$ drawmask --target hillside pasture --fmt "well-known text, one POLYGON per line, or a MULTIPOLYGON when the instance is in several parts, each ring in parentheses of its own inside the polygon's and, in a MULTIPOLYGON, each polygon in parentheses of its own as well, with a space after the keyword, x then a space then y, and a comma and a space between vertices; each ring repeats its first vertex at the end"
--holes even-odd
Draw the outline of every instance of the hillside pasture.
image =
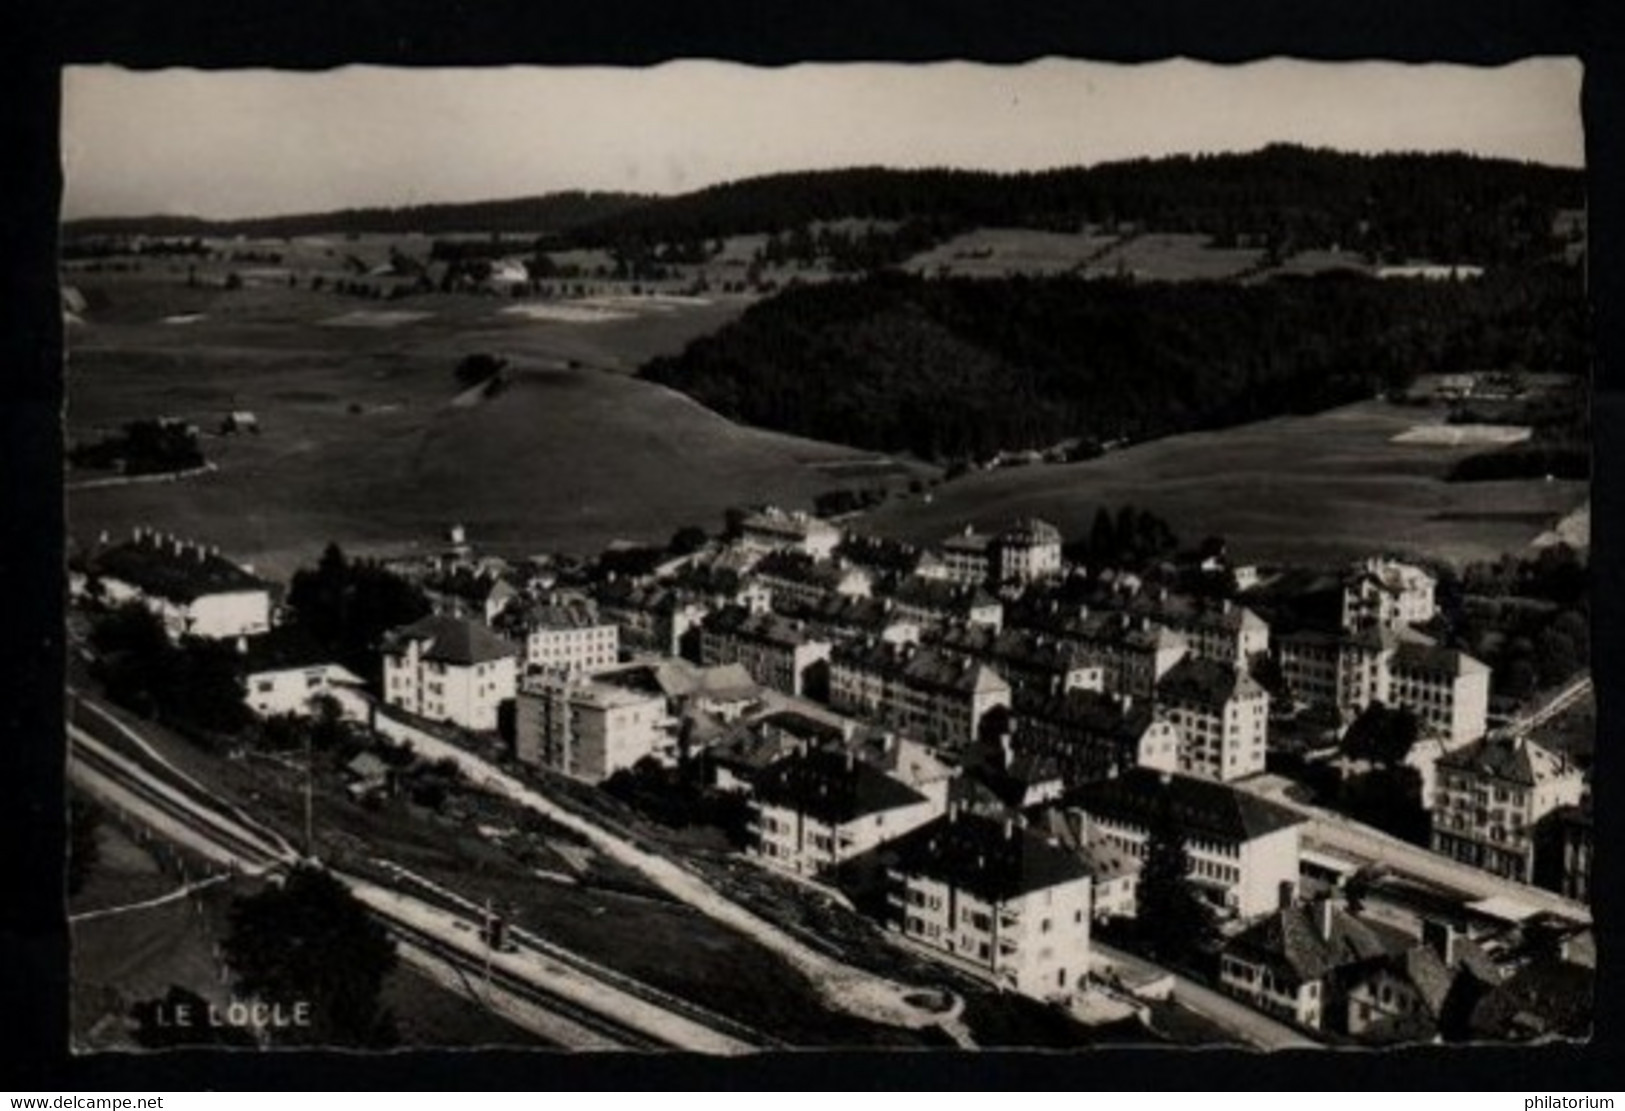
POLYGON ((622 319, 586 324, 516 319, 500 312, 509 302, 469 295, 424 297, 434 314, 384 328, 323 326, 347 300, 305 290, 192 291, 179 282, 121 275, 93 285, 104 307, 70 338, 66 390, 69 439, 92 439, 128 421, 166 414, 198 424, 214 472, 175 482, 73 491, 68 498, 69 531, 82 540, 143 524, 198 538, 277 576, 313 559, 329 538, 361 551, 433 543, 450 523, 463 522, 477 541, 515 554, 543 550, 593 552, 615 538, 661 542, 686 523, 715 529, 729 505, 766 500, 800 506, 850 479, 817 464, 862 461, 853 449, 737 426, 681 395, 626 373, 654 354, 669 352, 741 311, 743 299, 653 301, 622 319), (465 408, 451 405, 461 391, 452 372, 462 357, 483 350, 509 358, 508 387, 465 408), (259 419, 259 434, 218 434, 225 413, 252 410, 259 419), (158 322, 184 308, 203 315, 185 328, 158 322))
POLYGON ((1123 275, 1149 281, 1219 280, 1237 277, 1257 266, 1264 256, 1264 251, 1254 248, 1219 248, 1212 246, 1210 237, 1205 235, 1153 233, 1131 238, 1108 251, 1089 265, 1085 271, 1092 276, 1123 275))
POLYGON ((1494 558, 1505 552, 1518 552, 1586 499, 1586 483, 1529 481, 1448 483, 1441 478, 1451 463, 1481 447, 1395 443, 1394 437, 1415 423, 1415 410, 1369 401, 1310 416, 1285 417, 1218 431, 1177 436, 1117 451, 1088 462, 977 472, 932 489, 929 498, 896 499, 865 515, 857 527, 915 542, 935 542, 969 525, 991 529, 1029 514, 1055 522, 1066 536, 1085 536, 1098 507, 1134 504, 1163 516, 1188 543, 1212 534, 1228 538, 1233 556, 1244 561, 1338 562, 1375 551, 1391 550, 1457 562, 1494 558))
POLYGON ((1019 228, 981 228, 959 235, 911 258, 903 268, 927 275, 945 274, 972 277, 1001 277, 1013 274, 1058 274, 1080 269, 1092 258, 1116 242, 1117 236, 1094 233, 1070 234, 1019 228))

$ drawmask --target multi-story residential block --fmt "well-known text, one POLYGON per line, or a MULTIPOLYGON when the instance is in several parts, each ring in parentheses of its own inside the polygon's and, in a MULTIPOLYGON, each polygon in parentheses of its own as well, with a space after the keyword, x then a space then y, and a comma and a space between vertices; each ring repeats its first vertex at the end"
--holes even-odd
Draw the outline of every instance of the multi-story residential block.
POLYGON ((1432 811, 1431 845, 1434 852, 1519 882, 1533 883, 1535 866, 1535 834, 1537 823, 1560 807, 1579 805, 1585 790, 1583 772, 1564 755, 1550 751, 1522 736, 1490 735, 1439 758, 1435 770, 1436 794, 1432 811))
POLYGON ((928 642, 935 650, 951 656, 972 659, 992 667, 1012 688, 1013 703, 1018 710, 1028 700, 1041 701, 1070 690, 1102 690, 1105 682, 1105 666, 1070 641, 1041 632, 1024 629, 998 629, 984 625, 941 626, 929 635, 928 642))
POLYGON ((1015 522, 995 537, 992 546, 994 576, 997 582, 1023 585, 1054 577, 1061 572, 1062 537, 1057 528, 1048 522, 1033 517, 1015 522))
POLYGON ((1073 995, 1090 968, 1090 930, 1093 917, 1091 874, 1080 857, 1021 824, 955 811, 912 832, 889 847, 887 926, 943 960, 1035 1000, 1066 999, 1073 995))
POLYGON ((989 581, 996 566, 993 550, 994 536, 976 531, 968 525, 962 532, 947 539, 938 546, 937 554, 941 561, 940 569, 933 567, 933 574, 948 582, 979 587, 989 581))
POLYGON ((1126 607, 1127 612, 1143 617, 1183 637, 1191 655, 1232 665, 1245 664, 1268 653, 1270 648, 1270 626, 1251 609, 1228 600, 1212 601, 1158 591, 1135 596, 1126 607))
POLYGON ((1401 637, 1386 629, 1371 627, 1352 634, 1334 634, 1313 630, 1297 631, 1277 638, 1277 656, 1285 688, 1294 701, 1333 707, 1348 721, 1374 703, 1411 709, 1425 729, 1453 748, 1483 735, 1487 722, 1490 669, 1480 661, 1460 651, 1401 637))
POLYGON ((943 812, 943 804, 881 772, 849 752, 827 749, 799 749, 756 774, 750 800, 751 815, 747 825, 753 854, 773 866, 798 875, 819 875, 929 821, 943 812))
POLYGON ((668 714, 664 697, 578 676, 545 673, 527 677, 517 696, 515 718, 515 754, 519 760, 595 784, 650 757, 670 763, 676 756, 676 721, 668 714))
POLYGON ((689 638, 710 611, 706 604, 687 597, 679 591, 660 585, 637 585, 625 580, 607 583, 600 587, 596 596, 600 618, 619 626, 619 643, 628 649, 652 652, 667 656, 682 655, 689 638))
POLYGON ((1073 690, 1024 705, 1011 718, 1008 743, 1014 753, 1048 757, 1056 762, 1064 787, 1070 789, 1115 776, 1136 766, 1171 772, 1177 770, 1180 733, 1170 721, 1158 715, 1149 700, 1115 696, 1092 690, 1073 690))
POLYGON ((1439 735, 1451 746, 1462 745, 1484 735, 1487 725, 1491 670, 1487 665, 1461 651, 1406 641, 1398 645, 1389 660, 1389 704, 1413 710, 1424 729, 1439 735))
POLYGON ((1262 772, 1265 767, 1268 724, 1269 694, 1239 666, 1191 657, 1178 662, 1157 685, 1157 708, 1180 732, 1179 769, 1186 773, 1225 782, 1262 772))
POLYGON ((383 646, 385 703, 432 720, 448 722, 472 730, 495 730, 499 705, 517 694, 518 648, 476 620, 435 615, 388 633, 383 646))
POLYGON ((1396 630, 1429 622, 1438 613, 1435 597, 1436 579, 1422 568, 1392 559, 1373 558, 1356 565, 1344 579, 1342 603, 1342 627, 1350 633, 1369 628, 1396 630))
POLYGON ((1109 693, 1149 698, 1154 694, 1157 682, 1190 652, 1185 638, 1141 615, 1093 610, 1078 606, 1064 607, 1053 603, 1039 602, 1006 608, 1005 626, 1041 631, 1070 644, 1103 667, 1103 687, 1109 693))
POLYGON ((614 667, 620 660, 620 625, 601 615, 593 600, 556 593, 535 604, 511 608, 499 625, 524 645, 523 665, 526 669, 589 675, 614 667))
POLYGON ((984 718, 992 709, 1011 705, 1011 686, 993 670, 967 657, 954 657, 923 647, 877 643, 840 645, 830 654, 829 691, 831 706, 842 712, 871 716, 881 723, 910 736, 954 752, 963 751, 975 742, 984 718))
POLYGON ((887 599, 878 597, 860 598, 827 596, 813 602, 791 602, 783 605, 775 598, 774 611, 793 621, 802 623, 812 636, 834 642, 876 639, 896 644, 917 643, 921 636, 921 625, 911 616, 902 612, 887 599))
POLYGON ((841 531, 830 523, 800 511, 789 512, 770 506, 746 517, 740 525, 740 544, 760 552, 781 550, 800 552, 818 559, 830 559, 841 540, 841 531))
POLYGON ((750 573, 750 578, 765 587, 775 610, 790 604, 815 604, 829 598, 869 598, 873 591, 873 578, 868 571, 836 559, 817 560, 800 552, 776 551, 762 556, 750 573))
POLYGON ((1103 836, 1143 862, 1155 827, 1167 822, 1182 840, 1192 866, 1188 877, 1225 913, 1243 918, 1255 917, 1279 907, 1284 884, 1295 888, 1299 877, 1300 830, 1306 819, 1293 811, 1220 782, 1145 769, 1132 769, 1115 778, 1088 785, 1068 795, 1062 806, 1077 815, 1086 834, 1103 836))
POLYGON ((900 580, 886 595, 899 615, 924 627, 955 624, 969 624, 998 629, 1002 626, 1003 604, 978 585, 957 584, 943 579, 926 578, 917 574, 900 580))
POLYGON ((222 557, 218 550, 138 527, 130 540, 97 552, 90 561, 84 590, 99 590, 103 601, 115 605, 137 601, 159 617, 170 637, 189 636, 216 640, 257 636, 271 629, 271 587, 248 569, 222 557))
POLYGON ((708 666, 736 663, 742 664, 756 681, 763 685, 789 695, 821 694, 828 681, 824 678, 831 652, 831 643, 814 635, 801 623, 773 613, 753 613, 738 607, 731 607, 709 615, 701 625, 700 636, 701 662, 708 666))

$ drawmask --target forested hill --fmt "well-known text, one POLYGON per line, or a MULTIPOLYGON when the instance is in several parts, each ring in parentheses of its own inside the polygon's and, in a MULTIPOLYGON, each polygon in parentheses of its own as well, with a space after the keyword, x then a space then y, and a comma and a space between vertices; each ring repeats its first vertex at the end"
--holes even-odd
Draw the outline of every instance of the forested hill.
POLYGON ((1276 144, 1251 153, 1145 159, 1029 173, 864 168, 779 174, 735 181, 672 197, 577 192, 507 201, 370 209, 219 223, 172 217, 70 221, 66 235, 286 235, 420 231, 432 234, 485 231, 536 235, 539 250, 605 246, 626 253, 658 246, 709 244, 732 235, 793 232, 818 223, 852 219, 901 226, 902 246, 911 251, 973 227, 1020 227, 1070 231, 1089 225, 1209 234, 1221 246, 1243 239, 1284 252, 1336 246, 1380 261, 1417 259, 1486 265, 1524 262, 1554 253, 1554 214, 1585 205, 1581 171, 1455 154, 1353 154, 1276 144))
POLYGON ((622 212, 577 227, 565 237, 580 246, 695 241, 735 234, 788 231, 826 220, 859 219, 928 225, 943 239, 952 232, 982 226, 1076 231, 1084 225, 1134 224, 1158 232, 1194 232, 1212 235, 1220 246, 1244 237, 1284 252, 1332 247, 1368 253, 1375 260, 1419 258, 1486 265, 1545 257, 1551 253, 1555 213, 1585 204, 1581 171, 1456 154, 1351 154, 1276 144, 1252 153, 1146 159, 1032 173, 1000 174, 953 170, 894 170, 870 168, 774 175, 725 184, 622 212))
POLYGON ((557 234, 651 202, 654 198, 633 194, 577 191, 509 200, 345 209, 331 212, 219 221, 185 216, 160 216, 92 218, 64 222, 64 238, 86 238, 142 235, 156 237, 242 236, 264 238, 316 235, 484 232, 535 234, 557 234))
POLYGON ((1330 407, 1406 384, 1417 372, 1519 367, 1580 373, 1585 365, 1585 313, 1577 270, 1552 266, 1493 272, 1474 282, 1394 282, 1350 275, 1284 278, 1253 285, 1230 283, 1140 283, 1080 278, 932 279, 887 272, 856 281, 794 287, 751 308, 738 321, 643 369, 644 376, 687 393, 714 410, 745 423, 877 450, 904 451, 941 461, 987 457, 1003 449, 1046 447, 1074 437, 1095 441, 1134 440, 1330 407))

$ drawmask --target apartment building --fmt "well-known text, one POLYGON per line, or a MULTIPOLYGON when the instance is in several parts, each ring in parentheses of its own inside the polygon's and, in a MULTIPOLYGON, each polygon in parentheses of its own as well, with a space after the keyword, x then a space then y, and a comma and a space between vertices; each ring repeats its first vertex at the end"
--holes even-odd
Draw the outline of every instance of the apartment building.
POLYGON ((257 636, 271 629, 271 586, 246 568, 221 556, 218 550, 145 528, 136 528, 129 540, 99 551, 90 559, 84 590, 93 582, 98 583, 102 600, 113 606, 137 601, 159 617, 171 638, 187 636, 218 640, 257 636))
POLYGON ((777 507, 771 506, 745 517, 740 526, 740 544, 757 552, 786 551, 800 552, 816 559, 830 559, 841 540, 841 530, 826 521, 800 511, 787 512, 777 507))
POLYGON ((436 615, 387 633, 383 644, 384 702, 431 720, 448 722, 470 730, 487 731, 496 729, 498 706, 516 695, 519 649, 477 620, 436 615))
POLYGON ((1391 559, 1372 558, 1359 563, 1345 576, 1342 594, 1342 628, 1350 633, 1370 628, 1398 630, 1430 621, 1437 613, 1435 578, 1421 567, 1391 559))
POLYGON ((676 721, 668 714, 664 697, 576 675, 545 673, 527 677, 517 694, 515 718, 515 755, 523 762, 556 771, 586 782, 597 783, 650 757, 666 762, 676 760, 676 721))
POLYGON ((524 644, 523 666, 528 670, 543 670, 560 673, 590 675, 618 665, 620 650, 620 625, 601 615, 592 599, 554 593, 538 603, 511 608, 498 625, 524 644))
POLYGON ((1226 782, 1262 772, 1265 767, 1268 729, 1269 694, 1239 666, 1190 656, 1177 664, 1157 683, 1157 710, 1180 732, 1178 764, 1181 772, 1226 782))
POLYGON ((1518 882, 1535 882, 1537 824, 1556 809, 1579 805, 1585 792, 1584 774, 1571 760, 1522 736, 1490 735, 1441 757, 1435 768, 1436 793, 1432 810, 1431 846, 1434 852, 1518 882))
POLYGON ((1180 731, 1167 719, 1157 714, 1150 701, 1079 688, 1023 705, 1011 718, 1008 743, 1014 753, 1054 759, 1066 790, 1112 777, 1136 766, 1172 772, 1178 770, 1180 731))
POLYGON ((841 712, 871 717, 882 724, 923 741, 953 751, 963 751, 976 742, 984 717, 995 708, 1011 706, 1011 685, 990 668, 967 657, 954 657, 925 647, 876 643, 839 645, 829 656, 829 694, 831 706, 841 712))
POLYGON ((1093 915, 1091 874, 1079 856, 1015 820, 999 820, 954 810, 889 846, 886 926, 945 962, 1014 992, 1039 1000, 1065 1000, 1074 994, 1090 969, 1090 932, 1093 915))
POLYGON ((801 623, 775 613, 752 613, 740 607, 730 607, 709 615, 700 626, 701 663, 707 666, 737 663, 743 665, 758 683, 789 695, 823 694, 831 651, 831 643, 814 635, 801 623))

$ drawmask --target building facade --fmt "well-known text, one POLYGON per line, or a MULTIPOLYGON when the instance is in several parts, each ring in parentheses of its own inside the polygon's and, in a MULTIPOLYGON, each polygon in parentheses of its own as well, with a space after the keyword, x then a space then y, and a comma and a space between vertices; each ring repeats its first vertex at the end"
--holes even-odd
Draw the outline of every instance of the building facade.
POLYGON ((643 693, 589 679, 555 674, 529 676, 518 693, 515 716, 515 752, 518 760, 595 784, 650 757, 667 762, 676 759, 675 721, 668 714, 665 698, 658 694, 643 693))
POLYGON ((1436 764, 1436 793, 1432 811, 1431 846, 1434 852, 1521 883, 1535 882, 1536 824, 1559 807, 1579 806, 1585 791, 1583 772, 1565 756, 1542 747, 1524 737, 1489 736, 1441 757, 1436 764))
POLYGON ((518 648, 475 620, 443 616, 432 616, 386 634, 383 650, 383 691, 385 703, 434 721, 441 721, 479 732, 497 729, 499 706, 517 695, 518 648))

